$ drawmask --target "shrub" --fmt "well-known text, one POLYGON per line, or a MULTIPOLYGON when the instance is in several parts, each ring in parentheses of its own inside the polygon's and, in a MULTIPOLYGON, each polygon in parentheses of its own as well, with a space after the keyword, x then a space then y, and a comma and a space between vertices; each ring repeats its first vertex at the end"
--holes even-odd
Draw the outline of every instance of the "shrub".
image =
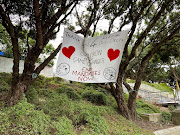
POLYGON ((69 134, 70 135, 75 134, 73 130, 73 128, 72 121, 69 119, 64 115, 63 116, 58 118, 57 121, 52 122, 52 127, 56 129, 56 132, 53 134, 58 135, 68 135, 69 134))
POLYGON ((35 80, 31 86, 32 87, 44 87, 46 84, 46 78, 44 77, 45 76, 39 75, 36 80, 35 80))
POLYGON ((0 91, 7 91, 11 88, 10 87, 5 81, 1 80, 0 81, 0 91))
POLYGON ((172 114, 168 112, 163 111, 162 114, 162 120, 166 122, 173 120, 172 119, 172 114))
POLYGON ((0 73, 0 80, 2 80, 8 84, 9 86, 11 84, 12 80, 12 75, 8 73, 0 73))
POLYGON ((93 83, 84 83, 84 86, 93 88, 94 89, 98 88, 98 85, 93 83))
POLYGON ((8 134, 8 133, 7 129, 9 128, 11 124, 9 120, 9 118, 7 112, 5 113, 1 111, 0 112, 0 133, 8 134))
POLYGON ((26 93, 26 97, 28 102, 32 103, 36 103, 38 99, 38 94, 35 88, 30 88, 26 93))
POLYGON ((22 100, 17 104, 10 108, 4 108, 4 110, 3 111, 7 113, 0 113, 0 129, 1 133, 10 134, 26 134, 30 135, 39 134, 49 134, 49 130, 48 129, 50 126, 50 116, 43 113, 45 112, 41 111, 34 110, 34 105, 31 104, 27 102, 25 98, 22 100))
POLYGON ((169 105, 168 107, 169 111, 172 111, 177 108, 173 105, 169 105))
POLYGON ((107 99, 104 93, 91 91, 89 91, 84 93, 83 93, 82 97, 88 101, 92 102, 93 103, 105 105, 107 105, 108 101, 107 103, 107 99))
POLYGON ((53 83, 57 84, 60 84, 62 81, 62 79, 58 77, 54 77, 50 79, 50 83, 55 84, 53 83))
POLYGON ((108 133, 109 127, 106 121, 100 114, 96 108, 93 109, 95 110, 92 110, 88 108, 86 109, 81 110, 80 114, 79 114, 77 119, 76 121, 77 123, 75 124, 80 125, 85 125, 85 127, 86 128, 82 129, 82 133, 83 135, 90 134, 100 134, 107 135, 108 133))
POLYGON ((57 93, 52 93, 50 99, 49 97, 46 101, 46 103, 39 103, 39 105, 37 105, 37 108, 40 110, 44 110, 45 113, 50 115, 53 119, 60 116, 64 115, 69 116, 73 115, 73 110, 74 108, 72 103, 71 100, 70 101, 65 93, 63 94, 58 95, 57 93))
POLYGON ((68 97, 69 98, 73 100, 80 100, 81 98, 81 97, 76 91, 69 87, 64 86, 63 88, 63 86, 61 87, 56 89, 57 92, 60 93, 66 93, 68 97))

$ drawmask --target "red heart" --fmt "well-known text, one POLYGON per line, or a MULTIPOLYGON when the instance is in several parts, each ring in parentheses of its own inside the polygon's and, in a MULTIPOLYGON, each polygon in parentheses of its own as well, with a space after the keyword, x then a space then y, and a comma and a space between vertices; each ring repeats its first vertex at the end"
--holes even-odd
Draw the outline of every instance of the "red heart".
POLYGON ((66 47, 63 48, 62 51, 63 54, 70 59, 71 55, 74 53, 75 49, 73 46, 69 46, 68 48, 66 47))
POLYGON ((107 53, 108 56, 110 60, 111 61, 115 59, 119 56, 120 52, 119 48, 118 50, 117 48, 115 51, 111 48, 110 48, 107 53))

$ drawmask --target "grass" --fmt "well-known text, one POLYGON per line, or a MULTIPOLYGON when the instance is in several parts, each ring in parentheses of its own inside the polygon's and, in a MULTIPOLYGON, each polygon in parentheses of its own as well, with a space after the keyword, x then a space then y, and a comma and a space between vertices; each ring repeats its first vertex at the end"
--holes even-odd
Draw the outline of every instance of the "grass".
MULTIPOLYGON (((94 84, 86 84, 73 82, 72 84, 64 83, 61 79, 57 78, 46 78, 40 75, 35 82, 29 89, 29 90, 15 106, 8 108, 4 107, 2 101, 0 107, 0 134, 17 134, 32 135, 36 134, 49 135, 77 135, 111 135, 109 134, 118 135, 148 135, 152 134, 152 131, 148 131, 140 128, 134 123, 127 120, 117 113, 117 105, 115 100, 110 93, 94 84)), ((160 111, 155 107, 148 104, 141 100, 137 100, 137 110, 138 114, 145 112, 150 112, 154 113, 160 111)), ((11 78, 8 74, 0 74, 0 78, 5 78, 5 80, 1 80, 1 84, 2 82, 6 88, 0 88, 0 93, 7 92, 7 88, 11 87, 10 86, 10 82, 11 78)), ((124 96, 128 99, 128 94, 124 96)), ((169 116, 164 113, 167 118, 169 116)))
MULTIPOLYGON (((142 83, 148 85, 157 89, 161 91, 168 92, 172 94, 173 93, 173 89, 170 87, 165 83, 151 83, 143 81, 142 82, 142 83)), ((127 82, 130 83, 135 83, 135 80, 127 79, 127 82)))

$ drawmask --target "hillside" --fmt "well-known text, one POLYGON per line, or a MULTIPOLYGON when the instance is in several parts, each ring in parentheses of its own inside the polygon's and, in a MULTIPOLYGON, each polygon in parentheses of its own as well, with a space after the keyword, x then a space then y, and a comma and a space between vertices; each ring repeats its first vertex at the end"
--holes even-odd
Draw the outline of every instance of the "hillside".
MULTIPOLYGON (((16 134, 20 135, 39 134, 46 135, 50 134, 65 135, 69 134, 70 135, 111 135, 148 135, 153 134, 153 130, 156 130, 160 128, 164 128, 168 125, 156 124, 148 122, 143 121, 140 119, 134 122, 129 121, 122 117, 117 111, 117 106, 115 100, 110 93, 94 84, 76 83, 69 83, 65 82, 59 78, 54 77, 52 78, 46 78, 40 75, 37 79, 26 94, 21 99, 18 104, 10 108, 6 108, 3 101, 6 96, 11 84, 11 75, 6 73, 0 73, 0 134, 8 134, 12 135, 16 134)), ((152 105, 150 105, 139 99, 137 101, 137 110, 138 114, 147 112, 151 113, 160 112, 158 108, 152 105)))

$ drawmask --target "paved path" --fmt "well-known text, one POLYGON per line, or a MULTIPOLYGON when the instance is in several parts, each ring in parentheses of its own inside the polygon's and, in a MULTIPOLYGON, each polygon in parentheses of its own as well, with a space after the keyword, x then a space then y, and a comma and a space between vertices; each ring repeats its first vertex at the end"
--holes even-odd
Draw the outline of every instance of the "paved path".
MULTIPOLYGON (((158 101, 162 102, 166 101, 170 101, 174 100, 174 98, 173 94, 171 94, 168 92, 163 92, 155 88, 145 84, 141 84, 140 88, 138 92, 138 95, 142 97, 143 100, 151 102, 160 102, 158 101)), ((129 83, 129 84, 133 89, 134 84, 135 83, 129 83)), ((126 88, 124 86, 124 90, 127 94, 128 93, 126 88)))
POLYGON ((180 135, 180 126, 176 126, 176 127, 169 128, 161 130, 158 130, 153 133, 156 135, 180 135))

